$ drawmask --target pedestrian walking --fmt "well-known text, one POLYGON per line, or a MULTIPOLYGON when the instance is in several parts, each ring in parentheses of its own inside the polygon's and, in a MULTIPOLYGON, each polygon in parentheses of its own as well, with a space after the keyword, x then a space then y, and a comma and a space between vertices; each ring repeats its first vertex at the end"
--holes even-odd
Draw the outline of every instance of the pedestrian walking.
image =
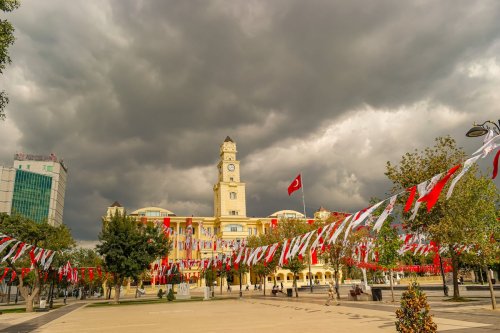
POLYGON ((325 304, 327 306, 329 306, 331 301, 334 300, 336 301, 336 305, 340 305, 340 304, 336 298, 335 291, 334 287, 333 282, 330 282, 328 292, 328 296, 327 300, 325 304))

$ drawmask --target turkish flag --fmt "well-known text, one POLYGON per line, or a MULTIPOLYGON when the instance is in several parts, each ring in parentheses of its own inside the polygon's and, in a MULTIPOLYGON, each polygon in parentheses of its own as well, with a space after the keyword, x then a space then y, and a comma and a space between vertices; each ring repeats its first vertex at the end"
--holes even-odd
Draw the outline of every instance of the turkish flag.
POLYGON ((317 254, 317 250, 315 249, 313 249, 311 253, 311 263, 312 265, 316 265, 318 262, 317 254))
POLYGON ((289 196, 294 192, 302 187, 301 179, 301 175, 299 174, 292 182, 289 186, 288 188, 288 192, 289 196))

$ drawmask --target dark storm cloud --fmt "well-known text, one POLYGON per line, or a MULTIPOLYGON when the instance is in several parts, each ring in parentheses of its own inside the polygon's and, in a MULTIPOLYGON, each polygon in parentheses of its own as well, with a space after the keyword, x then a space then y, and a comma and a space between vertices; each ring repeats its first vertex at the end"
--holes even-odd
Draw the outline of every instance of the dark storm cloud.
MULTIPOLYGON (((79 239, 94 239, 100 227, 100 217, 115 199, 131 209, 147 205, 161 205, 181 215, 212 215, 212 192, 220 143, 228 134, 236 140, 242 165, 242 178, 247 182, 248 216, 264 216, 283 208, 301 209, 300 198, 283 195, 288 182, 300 171, 304 172, 309 214, 321 205, 340 210, 364 208, 371 196, 383 197, 391 188, 383 176, 385 160, 396 159, 406 151, 432 144, 433 137, 449 133, 460 138, 468 123, 495 115, 492 92, 499 87, 499 78, 470 77, 467 69, 472 63, 497 56, 500 26, 500 4, 495 1, 472 2, 468 1, 414 1, 306 1, 44 1, 24 0, 20 9, 9 16, 16 28, 17 41, 11 51, 14 62, 3 79, 11 98, 4 133, 9 133, 12 149, 1 148, 1 159, 8 164, 14 151, 55 152, 66 159, 70 170, 64 219, 79 239), (391 122, 396 129, 385 127, 391 122)), ((463 142, 470 148, 478 142, 463 142)))

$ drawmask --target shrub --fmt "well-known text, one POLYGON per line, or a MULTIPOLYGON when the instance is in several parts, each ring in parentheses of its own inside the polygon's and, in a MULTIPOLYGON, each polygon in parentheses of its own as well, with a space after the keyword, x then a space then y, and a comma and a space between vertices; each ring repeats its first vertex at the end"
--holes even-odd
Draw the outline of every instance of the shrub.
POLYGON ((437 332, 437 325, 433 322, 432 317, 429 313, 429 305, 425 294, 421 290, 418 283, 414 282, 408 286, 408 290, 403 293, 401 297, 401 307, 396 312, 397 321, 395 322, 397 331, 403 333, 418 333, 423 332, 428 333, 437 332))
POLYGON ((158 298, 161 299, 162 299, 164 294, 166 293, 161 289, 160 288, 157 294, 158 298))

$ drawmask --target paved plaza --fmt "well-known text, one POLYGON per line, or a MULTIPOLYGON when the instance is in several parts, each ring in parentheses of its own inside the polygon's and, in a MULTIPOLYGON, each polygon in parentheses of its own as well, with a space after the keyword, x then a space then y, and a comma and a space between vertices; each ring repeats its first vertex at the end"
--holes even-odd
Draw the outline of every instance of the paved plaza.
MULTIPOLYGON (((132 305, 91 307, 88 302, 75 301, 69 305, 47 313, 7 313, 0 316, 0 332, 33 332, 44 333, 75 332, 139 332, 143 330, 150 332, 162 332, 174 330, 185 332, 257 332, 270 330, 274 332, 315 332, 327 330, 338 332, 395 332, 395 310, 398 305, 387 302, 353 302, 343 301, 340 306, 324 306, 325 295, 301 293, 298 299, 281 296, 273 297, 247 293, 242 300, 226 293, 214 300, 132 305)), ((467 332, 491 332, 500 331, 500 311, 489 311, 487 298, 479 297, 476 302, 464 303, 456 303, 444 302, 440 296, 431 294, 429 298, 439 331, 458 333, 467 332)))

